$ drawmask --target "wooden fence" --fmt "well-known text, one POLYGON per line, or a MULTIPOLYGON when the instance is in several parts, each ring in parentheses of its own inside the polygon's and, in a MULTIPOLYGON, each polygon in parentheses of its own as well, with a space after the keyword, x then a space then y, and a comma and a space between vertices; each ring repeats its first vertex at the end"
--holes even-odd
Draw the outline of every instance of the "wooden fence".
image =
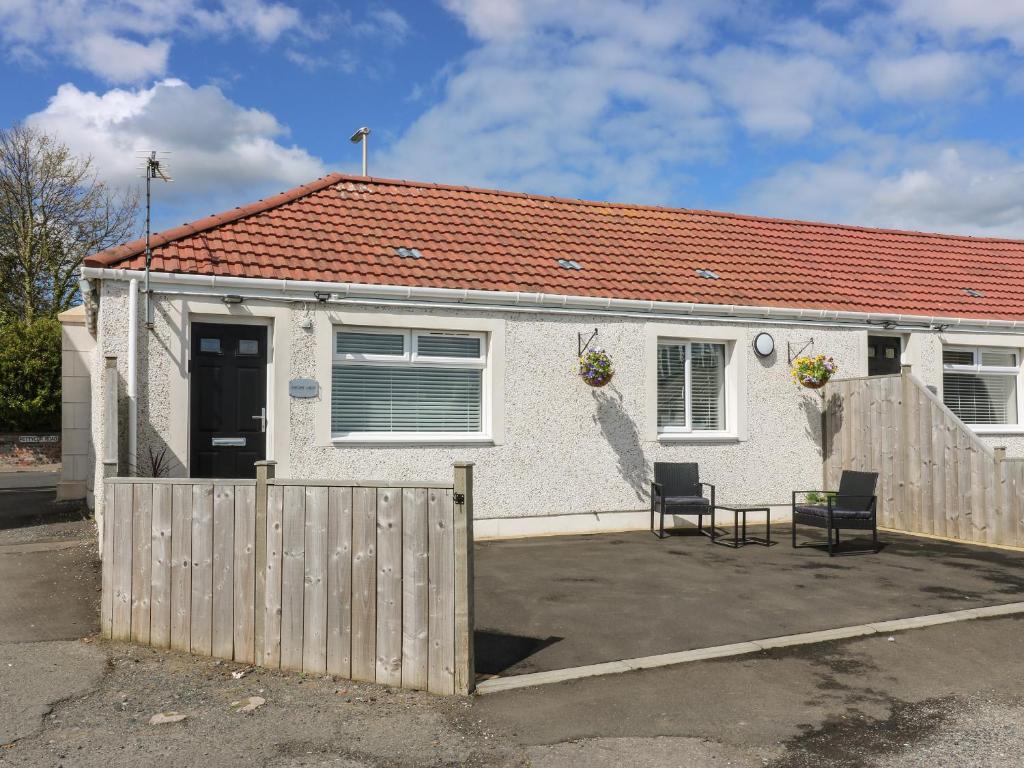
POLYGON ((901 375, 839 380, 830 383, 825 410, 825 482, 828 488, 836 488, 842 468, 879 472, 878 505, 879 525, 898 530, 990 544, 1024 546, 1024 459, 1006 459, 1004 450, 989 447, 905 367, 901 375))
POLYGON ((261 462, 258 480, 109 478, 105 488, 101 621, 102 633, 111 638, 287 670, 333 675, 444 694, 472 692, 474 685, 472 642, 472 464, 456 464, 453 483, 405 485, 274 479, 272 462, 261 462))

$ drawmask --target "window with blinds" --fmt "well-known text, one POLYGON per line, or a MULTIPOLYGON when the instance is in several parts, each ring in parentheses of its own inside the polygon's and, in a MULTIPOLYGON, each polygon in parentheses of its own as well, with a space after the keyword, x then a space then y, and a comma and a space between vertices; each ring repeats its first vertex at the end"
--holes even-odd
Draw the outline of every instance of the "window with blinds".
POLYGON ((976 348, 944 348, 943 353, 943 401, 965 423, 978 426, 993 425, 1015 425, 1019 423, 1017 380, 1020 372, 1018 351, 1013 349, 980 347, 976 348))
POLYGON ((422 436, 434 434, 482 434, 484 430, 484 403, 483 376, 486 363, 483 334, 467 334, 346 328, 336 331, 334 360, 332 369, 331 418, 332 433, 335 437, 384 436, 422 436))
POLYGON ((697 431, 722 431, 726 430, 725 386, 726 349, 723 343, 663 341, 658 343, 657 382, 657 422, 659 433, 675 433, 697 431))

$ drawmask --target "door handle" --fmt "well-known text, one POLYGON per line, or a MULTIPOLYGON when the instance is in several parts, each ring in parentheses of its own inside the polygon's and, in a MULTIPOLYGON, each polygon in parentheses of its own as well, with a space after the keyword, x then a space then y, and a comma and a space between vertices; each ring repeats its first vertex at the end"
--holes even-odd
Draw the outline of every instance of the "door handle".
POLYGON ((261 432, 266 432, 267 419, 266 414, 266 407, 261 408, 261 413, 257 415, 253 415, 252 418, 256 420, 260 420, 261 424, 261 432))

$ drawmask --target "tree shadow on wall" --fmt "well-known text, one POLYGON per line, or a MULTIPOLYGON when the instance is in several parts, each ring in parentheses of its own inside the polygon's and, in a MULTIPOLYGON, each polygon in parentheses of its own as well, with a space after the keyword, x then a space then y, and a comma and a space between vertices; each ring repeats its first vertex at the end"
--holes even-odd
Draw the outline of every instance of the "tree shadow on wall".
POLYGON ((591 391, 596 405, 596 412, 592 418, 599 426, 605 438, 617 455, 617 468, 620 475, 632 488, 638 499, 645 499, 645 490, 650 477, 650 468, 642 449, 640 435, 636 424, 624 408, 623 395, 613 385, 591 391))

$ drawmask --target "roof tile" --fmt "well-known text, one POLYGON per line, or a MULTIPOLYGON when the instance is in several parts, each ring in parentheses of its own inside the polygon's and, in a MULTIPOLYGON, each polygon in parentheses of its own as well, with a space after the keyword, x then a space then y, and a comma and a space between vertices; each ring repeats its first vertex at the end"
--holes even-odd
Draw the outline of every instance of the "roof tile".
MULTIPOLYGON (((469 188, 332 174, 293 190, 153 236, 153 270, 272 278, 538 292, 637 299, 999 319, 1024 319, 1024 241, 952 236, 754 217, 735 214, 582 201, 469 188), (400 258, 393 250, 398 247, 419 248, 422 259, 400 258), (575 259, 584 269, 568 270, 556 266, 558 258, 575 259), (696 275, 702 268, 713 269, 721 278, 709 281, 696 275), (975 299, 963 291, 967 286, 983 292, 975 299)), ((144 267, 144 241, 138 240, 88 257, 87 266, 144 267)))

